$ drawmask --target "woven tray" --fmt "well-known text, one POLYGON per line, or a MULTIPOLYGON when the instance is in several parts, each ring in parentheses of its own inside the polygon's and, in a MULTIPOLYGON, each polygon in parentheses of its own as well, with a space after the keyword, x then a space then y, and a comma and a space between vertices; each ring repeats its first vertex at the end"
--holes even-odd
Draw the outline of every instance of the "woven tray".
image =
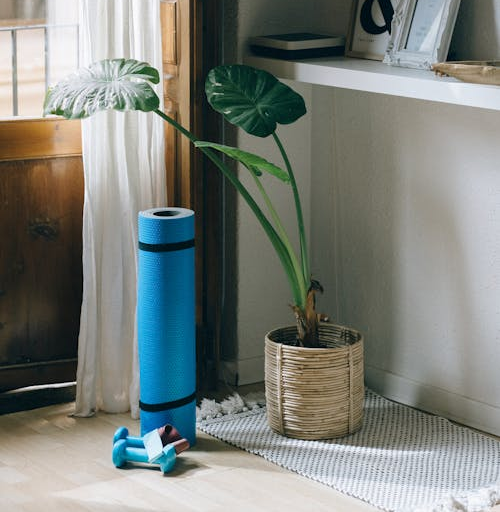
POLYGON ((295 439, 326 439, 344 436, 353 433, 361 427, 363 418, 364 386, 363 339, 360 333, 351 329, 333 324, 321 324, 319 334, 320 342, 325 348, 307 348, 291 346, 296 337, 296 327, 286 327, 269 332, 265 340, 265 372, 267 415, 269 426, 278 433, 295 439))
POLYGON ((457 61, 453 62, 445 62, 432 65, 432 69, 439 75, 450 76, 465 82, 492 85, 500 85, 500 61, 457 61))

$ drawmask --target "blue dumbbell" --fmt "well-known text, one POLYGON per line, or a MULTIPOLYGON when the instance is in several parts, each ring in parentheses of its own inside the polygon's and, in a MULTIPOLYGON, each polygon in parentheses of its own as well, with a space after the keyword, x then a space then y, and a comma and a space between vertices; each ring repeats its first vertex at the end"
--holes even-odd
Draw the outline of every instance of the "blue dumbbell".
MULTIPOLYGON (((122 426, 118 428, 115 432, 113 439, 113 444, 120 439, 123 439, 127 441, 127 445, 130 447, 145 448, 144 437, 130 436, 127 428, 122 426)), ((171 425, 166 425, 161 427, 156 430, 161 438, 163 446, 176 441, 182 439, 182 437, 176 429, 171 425)))
MULTIPOLYGON (((112 455, 113 464, 118 468, 125 466, 129 462, 149 463, 149 458, 145 448, 133 447, 129 446, 126 439, 119 439, 114 443, 112 455)), ((154 463, 159 464, 161 471, 164 473, 170 472, 175 463, 176 457, 176 449, 173 443, 163 447, 163 453, 154 463)))
POLYGON ((143 437, 129 436, 129 432, 127 428, 122 426, 117 429, 114 435, 113 440, 113 446, 117 441, 122 439, 126 441, 128 447, 144 448, 143 437))

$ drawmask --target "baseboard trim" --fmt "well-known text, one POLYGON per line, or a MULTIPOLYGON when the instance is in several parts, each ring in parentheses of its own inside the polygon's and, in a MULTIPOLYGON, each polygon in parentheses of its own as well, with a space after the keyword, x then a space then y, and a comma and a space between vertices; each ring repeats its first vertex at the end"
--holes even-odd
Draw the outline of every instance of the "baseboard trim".
POLYGON ((442 416, 451 420, 500 437, 500 409, 490 404, 477 401, 443 389, 412 380, 366 364, 365 369, 365 380, 370 389, 392 400, 432 413, 442 416))
MULTIPOLYGON (((389 372, 370 365, 365 365, 365 379, 368 387, 387 398, 449 419, 459 423, 500 437, 500 408, 489 404, 477 401, 461 395, 389 372)), ((232 386, 240 386, 264 381, 264 356, 234 361, 224 361, 221 365, 221 380, 232 386)))
POLYGON ((43 385, 27 387, 0 393, 0 415, 22 411, 29 410, 56 404, 71 402, 75 400, 76 388, 76 382, 66 382, 66 383, 43 385))

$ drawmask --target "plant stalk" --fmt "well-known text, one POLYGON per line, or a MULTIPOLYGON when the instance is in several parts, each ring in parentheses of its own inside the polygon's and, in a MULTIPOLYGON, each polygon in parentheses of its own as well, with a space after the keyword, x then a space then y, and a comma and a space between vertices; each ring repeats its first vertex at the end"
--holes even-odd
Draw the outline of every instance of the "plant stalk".
POLYGON ((306 236, 302 210, 299 192, 294 175, 293 170, 285 150, 276 132, 273 132, 272 135, 279 149, 286 166, 289 176, 294 198, 299 235, 302 269, 304 279, 308 284, 311 278, 309 257, 306 236))
POLYGON ((280 218, 258 176, 250 169, 249 169, 255 181, 256 185, 262 196, 272 218, 279 235, 285 246, 289 255, 292 264, 294 268, 294 272, 300 285, 302 298, 300 302, 296 302, 296 306, 303 308, 306 303, 308 288, 308 283, 304 278, 301 268, 289 239, 280 218))

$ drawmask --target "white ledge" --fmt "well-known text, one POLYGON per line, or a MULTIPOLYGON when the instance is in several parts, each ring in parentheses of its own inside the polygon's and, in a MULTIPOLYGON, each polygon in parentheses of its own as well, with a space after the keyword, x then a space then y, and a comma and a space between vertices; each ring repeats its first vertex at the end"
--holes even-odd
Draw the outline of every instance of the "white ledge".
POLYGON ((332 57, 292 61, 252 56, 248 56, 244 59, 246 64, 266 70, 279 78, 320 85, 418 99, 500 111, 500 86, 465 83, 449 77, 438 77, 431 71, 402 68, 389 65, 376 61, 343 57, 332 57))

